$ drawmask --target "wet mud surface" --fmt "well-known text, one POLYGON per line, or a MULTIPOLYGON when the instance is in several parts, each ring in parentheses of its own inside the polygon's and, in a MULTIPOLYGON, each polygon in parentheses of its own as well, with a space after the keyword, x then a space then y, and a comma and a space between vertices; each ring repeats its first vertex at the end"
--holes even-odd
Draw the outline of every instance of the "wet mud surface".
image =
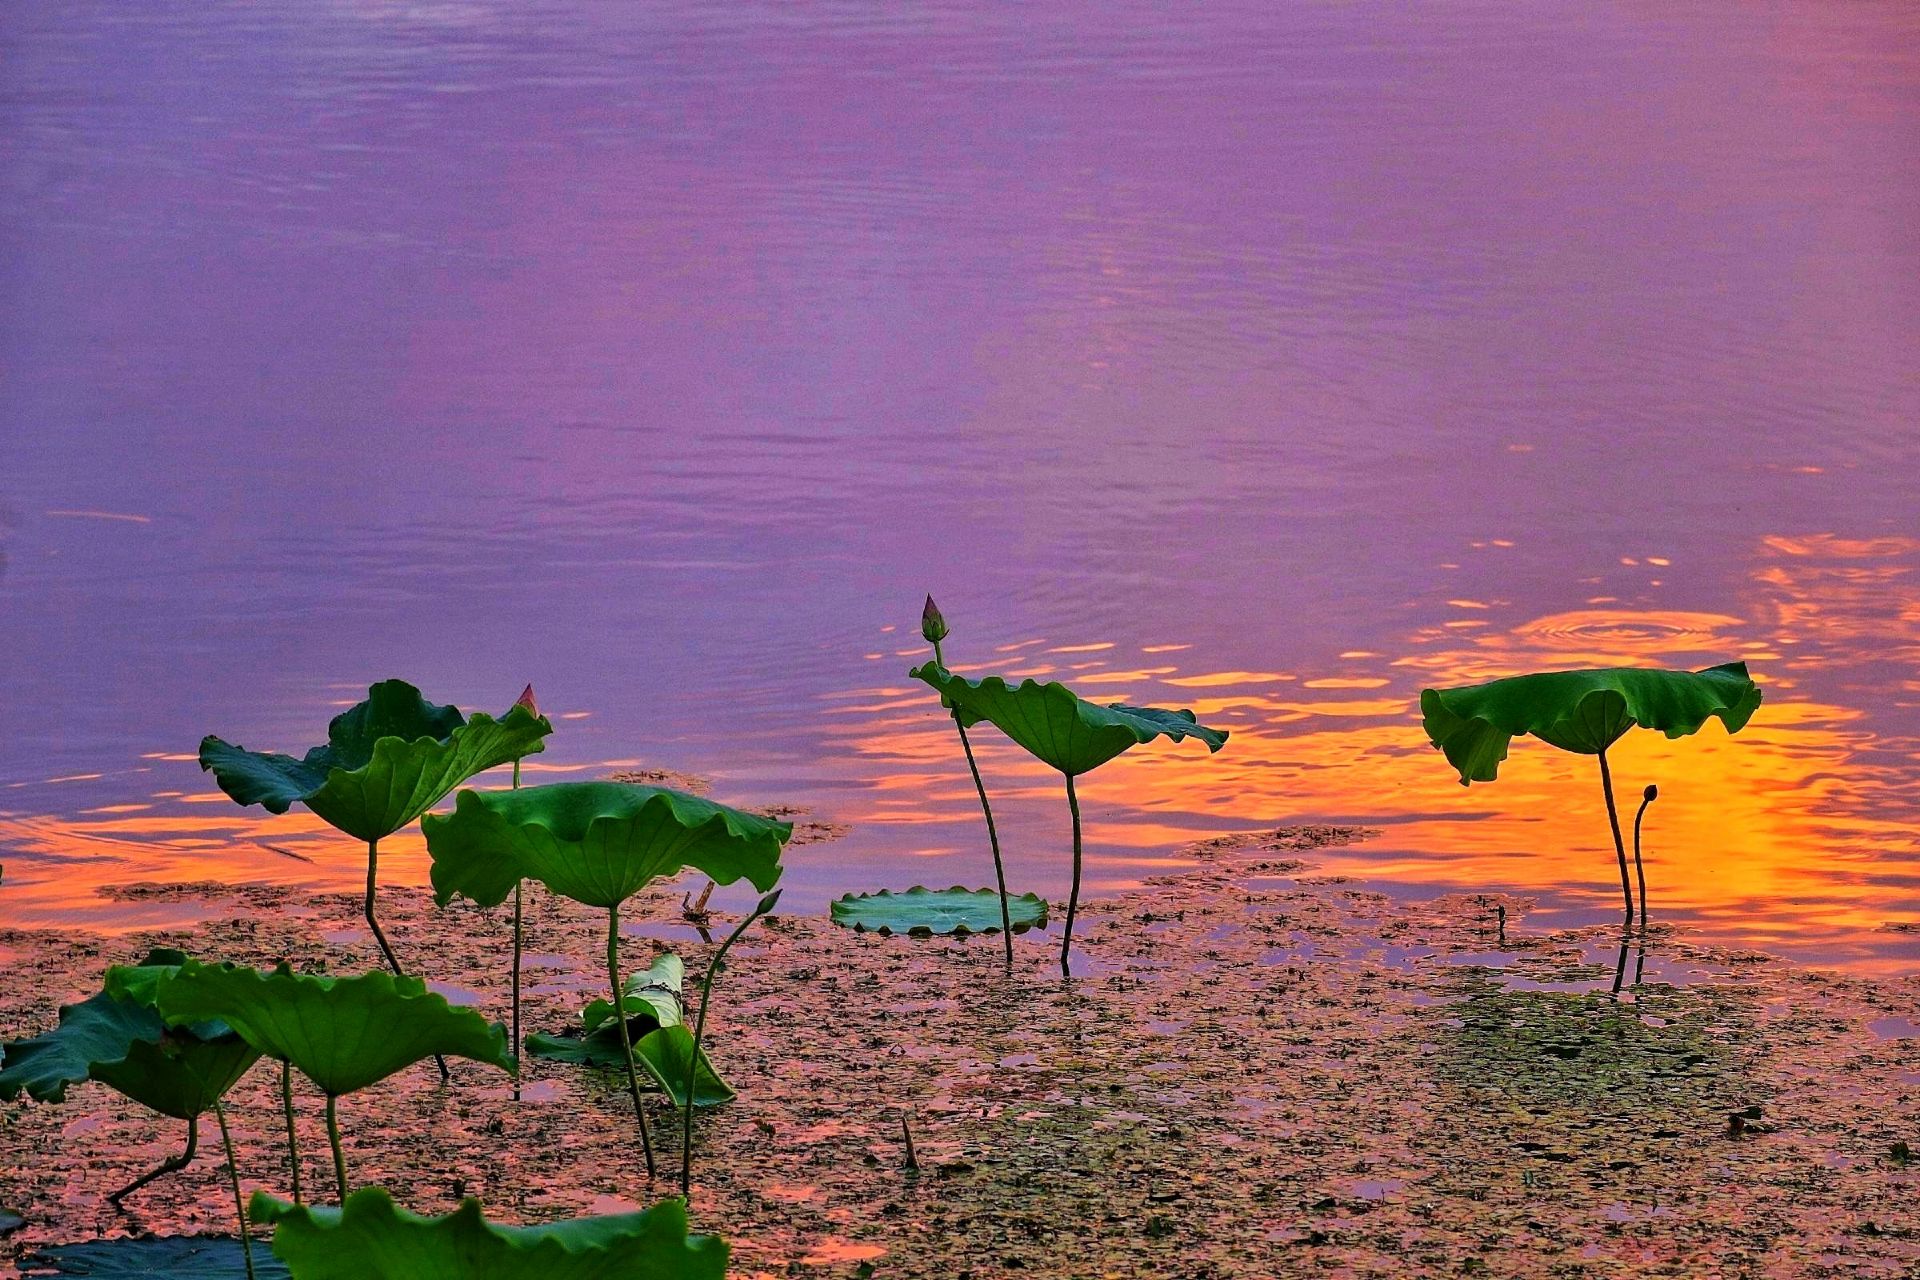
MULTIPOLYGON (((728 964, 709 1026, 711 1053, 741 1096, 696 1122, 696 1227, 732 1238, 735 1276, 1372 1277, 1447 1276, 1920 1276, 1920 1166, 1900 1154, 1920 1145, 1920 982, 1873 983, 1695 947, 1659 928, 1621 959, 1618 931, 1530 932, 1525 900, 1464 895, 1406 904, 1312 872, 1313 848, 1364 834, 1322 827, 1226 838, 1196 845, 1202 867, 1081 908, 1074 980, 1057 973, 1058 927, 1017 938, 1011 979, 996 936, 929 940, 852 934, 817 918, 778 918, 747 935, 728 964)), ((381 1182, 422 1213, 477 1194, 501 1220, 534 1220, 645 1205, 677 1188, 676 1117, 654 1098, 662 1177, 648 1184, 626 1094, 614 1077, 530 1058, 521 1102, 500 1072, 459 1062, 449 1089, 427 1064, 340 1104, 354 1182, 381 1182)), ((212 1143, 191 1168, 109 1207, 104 1194, 177 1148, 182 1131, 98 1086, 81 1086, 64 1105, 0 1104, 0 1205, 26 1221, 0 1241, 0 1266, 37 1245, 105 1235, 230 1231, 231 1200, 212 1143)), ((129 887, 124 895, 203 895, 219 917, 201 928, 111 939, 0 930, 0 1036, 32 1035, 53 1024, 57 1005, 95 991, 103 969, 163 943, 204 955, 353 972, 378 962, 354 898, 248 886, 129 887)), ((424 892, 382 889, 383 922, 409 962, 451 996, 507 1017, 508 911, 437 910, 424 892)), ((603 917, 534 889, 529 895, 526 1029, 557 1031, 602 985, 603 917)), ((230 1103, 246 1188, 289 1192, 275 1073, 262 1065, 237 1086, 230 1103)), ((674 948, 697 976, 712 948, 679 920, 683 892, 676 884, 629 904, 625 969, 674 948)), ((306 1189, 331 1195, 319 1098, 299 1099, 306 1189)))

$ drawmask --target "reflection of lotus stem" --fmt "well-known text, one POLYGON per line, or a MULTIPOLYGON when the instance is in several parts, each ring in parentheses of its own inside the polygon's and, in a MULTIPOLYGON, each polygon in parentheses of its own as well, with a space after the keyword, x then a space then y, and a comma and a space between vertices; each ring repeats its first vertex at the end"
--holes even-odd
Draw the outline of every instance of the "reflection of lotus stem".
POLYGON ((710 961, 702 981, 701 1006, 696 1019, 688 1070, 684 1111, 681 1187, 683 1200, 690 1202, 692 1128, 699 1064, 706 1020, 711 1001, 711 989, 727 952, 752 924, 773 907, 779 896, 777 891, 762 898, 751 913, 735 928, 721 944, 710 961))
MULTIPOLYGON (((364 915, 389 968, 396 977, 407 976, 379 924, 375 913, 377 862, 378 853, 377 840, 368 840, 368 872, 364 903, 364 915)), ((450 1079, 450 1072, 444 1057, 437 1053, 434 1057, 443 1083, 450 1079)))
POLYGON ((343 1152, 337 1117, 337 1096, 329 1092, 326 1097, 325 1118, 333 1158, 339 1202, 343 1205, 348 1193, 347 1167, 343 1152))
POLYGON ((1617 999, 1621 991, 1624 980, 1626 960, 1629 944, 1629 929, 1631 917, 1623 926, 1616 964, 1616 971, 1612 987, 1612 994, 1617 999))
POLYGON ((1627 858, 1612 787, 1611 776, 1606 754, 1604 749, 1597 754, 1612 837, 1616 850, 1627 919, 1630 923, 1634 914, 1634 901, 1628 874, 1627 858))
MULTIPOLYGON (((514 1098, 517 1103, 521 1098, 521 991, 522 933, 524 878, 515 878, 512 949, 512 1035, 511 1050, 514 1067, 514 1098)), ((517 757, 513 765, 512 788, 517 791, 520 785, 521 763, 517 757)))
POLYGON ((626 1078, 641 1136, 648 1177, 655 1177, 655 1161, 633 1059, 633 1049, 619 972, 618 955, 619 928, 618 924, 619 908, 616 904, 609 909, 609 928, 607 948, 607 963, 612 992, 614 1020, 619 1028, 626 1078))
POLYGON ((216 1098, 213 1107, 220 1130, 230 1182, 234 1198, 247 1280, 254 1280, 255 1272, 245 1208, 242 1198, 233 1146, 223 1107, 216 1098))
MULTIPOLYGON (((1013 949, 1008 894, 1001 851, 997 837, 997 830, 983 782, 958 707, 954 707, 953 717, 974 784, 982 807, 990 842, 1001 908, 1005 962, 1009 972, 1013 964, 1013 949)), ((936 640, 933 645, 936 663, 945 666, 940 643, 936 640)))
POLYGON ((1071 940, 1082 876, 1082 840, 1080 811, 1078 805, 1073 776, 1069 773, 1066 777, 1066 792, 1071 814, 1073 847, 1072 881, 1063 937, 1060 962, 1063 977, 1068 975, 1071 940))
POLYGON ((187 1140, 185 1150, 178 1156, 167 1159, 154 1169, 109 1195, 107 1199, 117 1208, 126 1196, 161 1177, 185 1167, 194 1159, 197 1149, 197 1116, 187 1120, 187 1140))
POLYGON ((288 1144, 294 1202, 297 1206, 302 1203, 301 1172, 294 1118, 291 1077, 292 1073, 290 1061, 283 1059, 281 1089, 288 1144))
POLYGON ((1643 800, 1636 813, 1633 830, 1634 864, 1638 880, 1639 904, 1639 923, 1643 932, 1647 924, 1647 893, 1642 856, 1642 823, 1647 809, 1658 796, 1657 788, 1650 784, 1643 793, 1643 800))

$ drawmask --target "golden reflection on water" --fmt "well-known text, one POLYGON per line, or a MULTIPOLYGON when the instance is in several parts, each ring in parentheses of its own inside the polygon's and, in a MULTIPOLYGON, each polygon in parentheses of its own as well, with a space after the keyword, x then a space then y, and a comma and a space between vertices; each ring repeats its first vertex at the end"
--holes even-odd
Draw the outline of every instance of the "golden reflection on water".
MULTIPOLYGON (((1064 679, 1099 699, 1185 706, 1234 734, 1223 753, 1158 741, 1081 780, 1093 883, 1127 883, 1169 866, 1172 849, 1202 834, 1299 822, 1356 822, 1383 828, 1379 839, 1325 856, 1329 869, 1422 886, 1550 893, 1610 912, 1618 890, 1594 761, 1520 738, 1496 782, 1464 788, 1418 727, 1418 690, 1544 669, 1617 664, 1703 665, 1743 656, 1768 695, 1747 730, 1732 738, 1715 722, 1681 741, 1635 731, 1610 752, 1625 818, 1648 781, 1661 787, 1648 821, 1647 864, 1654 914, 1758 945, 1812 946, 1859 969, 1899 967, 1858 941, 1892 921, 1920 920, 1920 739, 1913 735, 1920 698, 1920 540, 1767 537, 1742 585, 1739 612, 1678 611, 1597 598, 1576 609, 1530 614, 1508 601, 1448 599, 1408 632, 1398 650, 1348 649, 1323 671, 1209 670, 1185 663, 1199 643, 1021 640, 957 670, 1064 679)), ((0 809, 0 840, 19 853, 6 884, 10 919, 128 928, 160 918, 160 908, 104 898, 98 890, 138 880, 265 881, 348 891, 358 885, 364 851, 303 810, 268 819, 211 791, 162 793, 66 814, 0 809)), ((820 756, 844 784, 822 802, 823 816, 854 825, 866 854, 802 851, 795 858, 840 892, 933 857, 979 862, 979 811, 951 731, 924 686, 890 672, 886 681, 822 699, 820 756)), ((1061 779, 987 728, 974 736, 1019 880, 1064 867, 1067 842, 1061 779)), ((424 848, 411 830, 382 843, 383 879, 424 883, 424 848)), ((600 776, 611 762, 572 765, 559 758, 527 762, 535 774, 600 776)), ((870 658, 885 669, 925 655, 910 648, 870 658)))

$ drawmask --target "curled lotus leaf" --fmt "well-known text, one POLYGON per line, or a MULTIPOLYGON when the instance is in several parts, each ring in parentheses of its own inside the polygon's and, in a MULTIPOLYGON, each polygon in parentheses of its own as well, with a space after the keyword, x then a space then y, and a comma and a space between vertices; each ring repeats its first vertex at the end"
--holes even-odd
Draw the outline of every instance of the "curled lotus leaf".
MULTIPOLYGON (((999 932, 1002 926, 999 895, 992 889, 969 890, 961 886, 940 890, 917 886, 900 893, 889 890, 845 895, 829 904, 832 922, 858 931, 919 936, 958 935, 999 932)), ((1046 924, 1049 903, 1034 893, 1008 896, 1008 915, 1015 934, 1046 924)))
POLYGON ((1036 758, 1071 777, 1087 773, 1135 747, 1162 735, 1176 742, 1192 736, 1216 753, 1226 743, 1230 733, 1199 724, 1191 711, 1088 702, 1058 682, 1041 683, 1028 679, 1015 686, 992 674, 976 682, 953 673, 937 662, 927 662, 908 671, 940 694, 942 705, 959 713, 964 725, 989 721, 1036 758))
POLYGON ((650 882, 694 867, 721 885, 745 878, 764 892, 780 877, 780 858, 793 826, 667 788, 612 782, 578 782, 487 792, 461 791, 452 814, 430 815, 422 824, 432 860, 431 879, 441 904, 462 895, 487 908, 503 902, 519 878, 537 879, 557 893, 592 907, 614 908, 650 882))
POLYGON ((1472 686, 1422 691, 1421 704, 1426 735, 1458 771, 1462 784, 1494 780, 1514 736, 1530 734, 1558 748, 1578 754, 1597 755, 1635 726, 1656 730, 1673 739, 1696 733, 1710 718, 1719 718, 1730 734, 1743 728, 1762 701, 1762 693, 1741 661, 1694 671, 1630 668, 1590 669, 1523 675, 1472 686))
POLYGON ((514 1071, 504 1030, 470 1009, 453 1006, 418 979, 376 971, 344 978, 293 973, 284 963, 272 973, 234 965, 203 965, 190 960, 156 986, 159 1011, 172 1023, 219 1019, 263 1054, 287 1061, 328 1095, 348 1095, 433 1055, 464 1057, 514 1071))
MULTIPOLYGON (((679 1025, 683 1020, 684 961, 674 953, 663 953, 645 970, 631 974, 624 980, 621 1004, 635 1035, 639 1036, 659 1026, 679 1025)), ((589 1002, 580 1013, 583 1033, 590 1036, 603 1029, 613 1029, 613 1001, 604 997, 589 1002)))
MULTIPOLYGON (((686 1105, 686 1065, 693 1038, 682 1023, 667 1027, 657 1027, 633 1040, 635 1062, 642 1068, 652 1085, 665 1092, 678 1108, 686 1105)), ((527 1052, 533 1056, 565 1063, 609 1070, 622 1070, 622 1048, 617 1028, 610 1025, 590 1034, 549 1035, 540 1032, 526 1037, 527 1052)), ((733 1100, 737 1093, 717 1071, 702 1048, 695 1084, 695 1107, 707 1108, 733 1100)), ((630 1022, 630 1036, 636 1024, 630 1022)))
POLYGON ((188 1121, 210 1109, 257 1060, 259 1052, 220 1021, 207 1021, 171 1028, 154 1006, 153 991, 158 979, 174 971, 186 958, 177 951, 155 950, 138 965, 111 969, 103 991, 81 1003, 62 1007, 55 1030, 6 1046, 0 1076, 0 1099, 9 1099, 23 1092, 40 1101, 63 1102, 68 1086, 88 1081, 100 1082, 164 1115, 188 1121))
POLYGON ((390 679, 371 686, 366 699, 330 721, 327 742, 300 757, 252 751, 209 735, 198 750, 201 767, 213 773, 222 791, 242 805, 260 804, 277 815, 302 802, 339 831, 372 842, 403 828, 476 773, 545 749, 543 739, 553 731, 550 721, 517 703, 499 720, 480 712, 469 718, 454 707, 427 703, 412 684, 390 679))
POLYGON ((533 1226, 504 1226, 487 1221, 477 1200, 465 1199, 453 1213, 432 1219, 396 1206, 384 1188, 366 1187, 353 1192, 340 1207, 300 1206, 256 1192, 249 1209, 254 1222, 274 1225, 273 1252, 287 1264, 294 1280, 587 1280, 724 1280, 730 1246, 718 1237, 688 1235, 685 1203, 669 1199, 641 1212, 572 1219, 533 1226))

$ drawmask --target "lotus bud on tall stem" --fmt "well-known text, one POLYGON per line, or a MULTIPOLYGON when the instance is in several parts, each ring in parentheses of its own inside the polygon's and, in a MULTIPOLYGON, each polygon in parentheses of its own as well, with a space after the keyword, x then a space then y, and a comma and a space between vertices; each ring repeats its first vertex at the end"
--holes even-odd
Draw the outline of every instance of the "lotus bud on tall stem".
POLYGON ((691 1173, 691 1150, 695 1097, 706 1021, 711 1002, 711 991, 727 952, 752 924, 773 910, 781 895, 781 890, 776 889, 761 898, 753 910, 723 941, 710 961, 702 981, 701 1006, 696 1020, 685 1088, 681 1182, 682 1199, 690 1203, 691 1173))
POLYGON ((1603 748, 1597 755, 1611 832, 1616 851, 1625 907, 1625 917, 1628 923, 1632 922, 1634 915, 1634 900, 1630 882, 1624 841, 1622 835, 1606 752, 1603 748))
POLYGON ((1644 789, 1642 802, 1636 813, 1633 829, 1634 863, 1638 883, 1639 903, 1639 924, 1643 932, 1647 924, 1647 891, 1642 858, 1642 825, 1647 808, 1658 798, 1658 787, 1649 783, 1644 789))
MULTIPOLYGON (((1002 854, 997 835, 997 829, 983 781, 959 709, 954 707, 953 717, 973 782, 982 807, 990 842, 1002 919, 1002 933, 1005 965, 1010 972, 1013 965, 1013 949, 1009 899, 1002 854)), ((945 668, 942 643, 950 631, 930 593, 924 605, 921 623, 922 636, 934 649, 936 663, 945 668)))
MULTIPOLYGON (((515 1068, 514 1099, 518 1102, 522 1097, 521 1065, 522 1061, 521 1004, 523 936, 524 877, 515 880, 514 895, 511 983, 511 1052, 515 1068)), ((515 704, 537 717, 539 713, 532 684, 528 683, 515 704)), ((512 789, 518 790, 521 782, 521 757, 513 760, 512 789)))

